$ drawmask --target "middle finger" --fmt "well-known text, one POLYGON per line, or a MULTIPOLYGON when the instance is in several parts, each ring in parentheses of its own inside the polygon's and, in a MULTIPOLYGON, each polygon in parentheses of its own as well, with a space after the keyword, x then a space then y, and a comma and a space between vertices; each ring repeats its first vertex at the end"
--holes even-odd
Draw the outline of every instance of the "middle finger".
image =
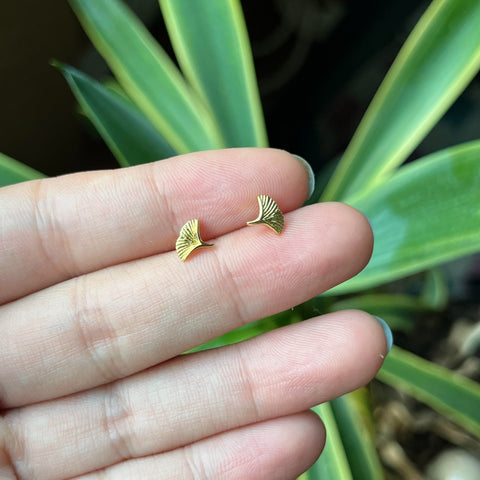
POLYGON ((360 270, 368 260, 371 248, 371 231, 367 221, 358 211, 342 204, 322 204, 303 208, 287 215, 285 230, 280 237, 260 227, 241 229, 214 240, 215 246, 182 264, 172 252, 112 267, 65 282, 6 305, 0 308, 0 363, 1 407, 12 407, 60 396, 110 382, 166 360, 243 324, 294 306, 349 278, 360 270))

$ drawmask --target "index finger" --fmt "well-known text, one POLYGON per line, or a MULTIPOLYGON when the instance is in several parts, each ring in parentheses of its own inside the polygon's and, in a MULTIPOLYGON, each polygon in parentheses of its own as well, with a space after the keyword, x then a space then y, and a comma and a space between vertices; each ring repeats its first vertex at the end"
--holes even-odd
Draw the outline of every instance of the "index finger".
POLYGON ((0 190, 0 303, 5 303, 73 277, 113 265, 171 250, 180 229, 185 222, 193 218, 202 218, 202 236, 206 239, 220 236, 238 228, 257 214, 256 194, 266 193, 273 196, 285 213, 304 203, 308 190, 308 179, 305 168, 300 162, 287 152, 270 149, 244 148, 193 153, 141 166, 118 170, 83 173, 11 186, 0 190), (235 209, 226 206, 236 205, 235 209))

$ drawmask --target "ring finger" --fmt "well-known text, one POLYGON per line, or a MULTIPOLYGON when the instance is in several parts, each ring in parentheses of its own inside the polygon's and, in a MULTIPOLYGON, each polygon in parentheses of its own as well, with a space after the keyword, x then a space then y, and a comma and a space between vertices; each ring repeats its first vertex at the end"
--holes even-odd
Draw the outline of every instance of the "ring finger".
POLYGON ((20 475, 29 478, 65 478, 102 468, 125 460, 172 450, 218 433, 250 424, 299 412, 364 385, 374 376, 380 367, 387 350, 386 340, 381 325, 370 315, 356 311, 343 311, 285 327, 240 344, 176 358, 159 366, 103 387, 69 397, 9 411, 5 416, 10 432, 10 456, 20 475))

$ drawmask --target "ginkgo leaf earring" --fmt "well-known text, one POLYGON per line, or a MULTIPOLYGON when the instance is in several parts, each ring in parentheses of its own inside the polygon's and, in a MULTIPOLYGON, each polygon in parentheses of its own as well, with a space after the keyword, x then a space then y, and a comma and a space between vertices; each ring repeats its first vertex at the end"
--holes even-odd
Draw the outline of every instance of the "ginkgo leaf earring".
POLYGON ((278 234, 282 232, 284 225, 284 216, 275 201, 266 195, 258 195, 257 198, 259 206, 259 215, 255 220, 247 222, 247 225, 263 224, 269 227, 273 230, 278 234))
POLYGON ((198 248, 202 247, 213 246, 213 244, 209 244, 204 242, 201 238, 199 232, 199 223, 198 219, 194 219, 187 222, 182 228, 176 242, 176 250, 179 257, 184 262, 192 252, 198 248))

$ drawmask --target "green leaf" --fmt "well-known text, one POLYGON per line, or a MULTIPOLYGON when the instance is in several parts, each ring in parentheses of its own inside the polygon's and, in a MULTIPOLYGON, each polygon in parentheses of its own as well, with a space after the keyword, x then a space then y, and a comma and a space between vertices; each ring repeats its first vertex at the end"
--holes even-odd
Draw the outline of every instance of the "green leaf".
POLYGON ((160 4, 172 44, 178 61, 184 74, 191 84, 212 110, 228 147, 267 146, 267 139, 248 36, 239 0, 217 0, 201 1, 181 0, 160 0, 160 4))
POLYGON ((114 91, 105 87, 91 78, 74 68, 67 65, 56 64, 65 77, 85 114, 93 124, 109 147, 121 166, 125 167, 142 163, 146 163, 176 155, 175 150, 171 147, 140 110, 132 103, 114 91))
POLYGON ((370 221, 374 232, 375 242, 371 261, 361 273, 352 279, 329 291, 329 294, 351 292, 374 286, 421 271, 446 261, 480 250, 480 141, 474 141, 438 152, 403 167, 386 182, 367 195, 347 202, 362 211, 370 221))
POLYGON ((72 5, 84 28, 91 40, 107 62, 123 88, 161 133, 169 144, 180 153, 217 148, 224 146, 211 114, 202 102, 187 85, 184 79, 169 57, 130 10, 119 0, 71 0, 72 5))
POLYGON ((345 480, 353 480, 353 478, 342 441, 330 403, 324 403, 313 408, 312 410, 317 413, 322 420, 325 426, 327 434, 325 446, 323 451, 320 457, 317 461, 308 471, 306 475, 306 479, 311 480, 322 480, 326 479, 345 480))
POLYGON ((191 353, 216 348, 241 342, 278 328, 302 321, 302 317, 298 313, 288 310, 277 314, 249 323, 229 332, 199 346, 192 349, 184 353, 191 353))
POLYGON ((340 299, 331 306, 331 311, 338 311, 350 309, 356 309, 366 311, 372 315, 379 316, 387 322, 392 330, 409 331, 413 330, 415 316, 428 310, 428 308, 422 301, 415 297, 409 295, 399 294, 382 294, 366 294, 340 299))
POLYGON ((434 0, 420 20, 401 50, 398 56, 384 80, 358 128, 321 200, 342 200, 349 196, 369 190, 383 181, 399 165, 405 160, 460 94, 477 72, 480 66, 480 2, 476 0, 434 0))
POLYGON ((426 272, 426 276, 421 295, 421 300, 423 304, 427 306, 432 310, 440 311, 444 310, 448 303, 449 292, 445 277, 439 269, 431 269, 426 272))
POLYGON ((379 457, 375 447, 374 428, 374 424, 369 402, 367 389, 364 387, 346 395, 344 395, 332 401, 331 404, 344 447, 353 476, 354 480, 381 480, 385 478, 379 457))
POLYGON ((439 412, 475 435, 480 438, 480 384, 417 356, 398 347, 394 346, 387 356, 382 367, 377 376, 378 379, 392 386, 405 392, 439 412))
POLYGON ((26 165, 0 153, 0 187, 6 186, 26 181, 46 177, 43 174, 31 168, 26 165))

